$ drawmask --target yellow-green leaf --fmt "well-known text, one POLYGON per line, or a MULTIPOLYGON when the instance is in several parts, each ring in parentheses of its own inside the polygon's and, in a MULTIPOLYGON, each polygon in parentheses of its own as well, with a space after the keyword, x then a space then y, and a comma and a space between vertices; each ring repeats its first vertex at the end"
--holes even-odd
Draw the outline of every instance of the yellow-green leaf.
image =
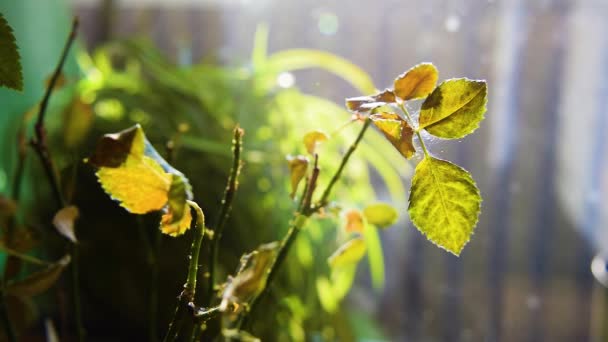
POLYGON ((167 212, 162 215, 161 220, 160 228, 162 233, 175 237, 183 234, 190 228, 192 220, 191 212, 189 206, 178 216, 172 211, 170 207, 167 212), (178 218, 176 221, 176 216, 178 218))
POLYGON ((476 225, 480 211, 481 199, 479 191, 474 181, 469 173, 460 167, 449 162, 431 157, 426 157, 417 165, 412 182, 408 211, 411 219, 415 226, 432 242, 458 256, 469 240, 476 225))
POLYGON ((350 111, 357 112, 367 112, 390 103, 394 103, 396 99, 393 91, 389 89, 385 89, 385 90, 377 94, 369 96, 363 96, 348 98, 346 100, 346 106, 350 111))
POLYGON ((362 213, 358 210, 348 210, 344 215, 345 223, 344 230, 348 233, 363 233, 364 229, 364 222, 362 213))
POLYGON ((487 95, 487 85, 485 81, 481 80, 472 80, 464 78, 446 80, 440 84, 423 103, 420 111, 419 122, 419 127, 425 129, 430 133, 438 137, 450 139, 455 139, 463 137, 471 133, 479 127, 479 123, 483 120, 486 111, 487 95))
POLYGON ((20 61, 20 57, 12 29, 2 14, 0 12, 0 86, 11 88, 19 91, 23 89, 23 82, 22 69, 20 61))
POLYGON ((304 136, 303 141, 309 154, 314 154, 316 147, 323 142, 328 140, 329 136, 324 132, 319 130, 315 130, 308 133, 304 136))
POLYGON ((76 206, 72 205, 63 208, 56 213, 53 219, 53 224, 59 233, 71 241, 75 243, 78 241, 75 235, 74 227, 76 219, 79 217, 79 210, 76 206))
POLYGON ((186 199, 192 199, 191 187, 183 174, 171 167, 155 150, 145 137, 142 127, 137 125, 133 127, 118 133, 105 135, 98 144, 94 154, 88 161, 99 169, 96 174, 102 187, 108 195, 115 199, 130 212, 136 214, 142 214, 162 209, 168 204, 172 213, 170 223, 182 222, 186 199))
POLYGON ((416 151, 412 141, 413 135, 414 133, 412 129, 406 121, 398 115, 394 113, 380 113, 369 116, 373 123, 391 143, 405 158, 409 159, 414 155, 416 151))
POLYGON ((423 98, 429 95, 434 89, 438 79, 438 72, 435 66, 430 63, 422 63, 413 67, 395 79, 394 84, 394 94, 403 101, 423 98))
POLYGON ((288 156, 287 158, 291 181, 291 188, 292 190, 290 195, 292 198, 294 197, 300 182, 304 177, 306 173, 308 167, 309 159, 305 156, 299 155, 297 156, 288 156))
POLYGON ((50 265, 46 268, 40 271, 34 273, 21 280, 14 281, 7 284, 5 290, 7 294, 23 297, 31 297, 43 293, 53 285, 67 266, 71 259, 68 254, 57 262, 50 265))
POLYGON ((236 275, 228 280, 223 292, 220 307, 221 311, 227 311, 234 303, 238 309, 253 299, 265 288, 268 275, 268 269, 275 259, 276 254, 280 245, 277 241, 272 243, 264 244, 260 246, 254 251, 241 257, 239 268, 236 275))
POLYGON ((91 104, 84 102, 80 96, 76 96, 63 112, 63 140, 66 146, 72 148, 80 145, 82 141, 86 138, 93 124, 95 118, 91 104))
POLYGON ((365 209, 364 207, 363 213, 366 218, 368 223, 384 228, 392 225, 396 222, 398 218, 398 214, 397 210, 390 205, 385 203, 376 203, 368 205, 365 209))
POLYGON ((325 276, 321 276, 317 278, 315 283, 319 300, 324 310, 330 313, 335 312, 338 306, 338 302, 340 299, 335 296, 332 284, 325 276))
POLYGON ((365 254, 367 249, 365 242, 363 238, 359 236, 352 239, 348 241, 336 250, 328 259, 329 266, 333 268, 341 267, 354 264, 361 260, 365 254))

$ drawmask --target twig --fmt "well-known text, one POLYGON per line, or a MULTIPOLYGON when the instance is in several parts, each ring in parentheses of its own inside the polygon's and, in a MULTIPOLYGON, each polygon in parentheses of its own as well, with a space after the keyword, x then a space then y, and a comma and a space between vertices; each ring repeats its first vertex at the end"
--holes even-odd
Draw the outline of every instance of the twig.
POLYGON ((190 261, 189 263, 187 279, 182 292, 178 298, 178 302, 173 319, 170 324, 168 331, 163 341, 175 341, 183 320, 187 308, 189 307, 195 296, 196 288, 200 249, 205 233, 205 223, 203 211, 198 205, 198 204, 192 201, 187 201, 190 207, 196 211, 196 220, 192 223, 195 224, 194 238, 191 247, 191 251, 189 257, 190 261))
MULTIPOLYGON (((46 131, 44 125, 44 120, 51 95, 60 76, 70 50, 76 37, 78 26, 78 21, 76 17, 73 21, 71 30, 63 49, 61 56, 46 90, 45 94, 40 104, 36 123, 34 129, 34 136, 30 143, 38 155, 50 184, 57 204, 60 208, 64 207, 66 203, 61 192, 59 182, 56 175, 53 161, 48 148, 46 131)), ((72 284, 74 312, 77 330, 78 341, 84 341, 84 331, 81 314, 78 278, 78 246, 74 244, 72 250, 72 284)))
POLYGON ((356 139, 344 155, 340 165, 321 197, 317 205, 311 206, 311 199, 316 186, 319 171, 317 163, 317 156, 315 156, 315 165, 310 179, 309 186, 305 189, 306 193, 301 207, 301 213, 296 213, 290 225, 288 232, 282 242, 276 258, 269 271, 266 286, 262 291, 251 303, 249 309, 244 315, 238 326, 246 325, 251 317, 251 313, 255 308, 260 299, 267 293, 278 271, 286 258, 289 251, 299 232, 305 224, 309 217, 327 204, 327 200, 330 195, 333 188, 341 176, 343 170, 348 161, 360 142, 371 123, 371 119, 367 118, 364 123, 356 139))
POLYGON ((54 196, 57 202, 63 207, 64 202, 55 172, 53 161, 50 155, 46 138, 46 131, 44 125, 44 120, 50 97, 60 76, 68 54, 71 47, 75 39, 78 26, 78 20, 74 19, 71 30, 56 68, 47 88, 44 96, 39 108, 37 119, 35 126, 35 137, 31 140, 31 144, 39 156, 44 168, 46 174, 51 184, 54 196))
POLYGON ((241 157, 242 147, 242 139, 244 132, 238 125, 233 132, 232 148, 233 154, 233 162, 222 201, 222 205, 219 212, 217 224, 213 230, 213 238, 211 242, 211 249, 209 255, 210 259, 208 264, 209 270, 207 293, 204 299, 204 304, 207 305, 211 304, 211 300, 215 289, 215 272, 218 260, 219 246, 225 225, 231 212, 232 204, 238 185, 238 179, 242 165, 241 157))

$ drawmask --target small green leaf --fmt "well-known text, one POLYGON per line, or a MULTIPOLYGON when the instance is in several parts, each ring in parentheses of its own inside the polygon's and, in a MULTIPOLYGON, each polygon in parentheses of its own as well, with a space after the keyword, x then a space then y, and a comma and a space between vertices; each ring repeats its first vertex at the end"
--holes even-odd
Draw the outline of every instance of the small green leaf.
POLYGON ((323 142, 328 140, 329 136, 324 132, 319 130, 315 130, 308 133, 304 136, 303 141, 309 154, 314 154, 317 146, 323 142))
POLYGON ((319 300, 322 306, 325 311, 331 313, 335 312, 338 307, 338 303, 339 299, 334 295, 333 287, 329 280, 325 276, 321 276, 317 278, 315 283, 319 300))
POLYGON ((407 122, 398 115, 394 113, 378 113, 370 116, 370 118, 374 124, 400 153, 406 158, 409 159, 414 155, 416 151, 412 141, 414 132, 407 122))
POLYGON ((385 90, 377 94, 370 96, 363 96, 348 98, 346 100, 346 105, 347 109, 353 112, 368 112, 378 107, 384 106, 384 105, 395 102, 395 95, 392 90, 386 88, 385 90))
POLYGON ((382 246, 377 227, 366 223, 364 235, 367 251, 368 260, 372 282, 374 289, 379 290, 384 287, 385 279, 385 266, 382 246))
POLYGON ((79 209, 75 206, 71 205, 63 208, 56 213, 53 219, 53 224, 59 233, 74 243, 76 243, 77 239, 75 235, 74 227, 76 219, 79 217, 79 209))
POLYGON ((8 294, 23 297, 31 297, 43 293, 53 285, 58 279, 62 272, 70 262, 71 258, 68 254, 55 263, 50 265, 45 269, 34 273, 21 280, 14 281, 7 284, 5 291, 8 294))
POLYGON ((6 87, 21 91, 23 88, 23 82, 22 69, 20 61, 20 57, 12 29, 2 14, 0 12, 0 86, 6 87))
POLYGON ((375 203, 367 206, 363 211, 363 213, 369 223, 377 226, 383 228, 388 227, 392 225, 396 222, 398 218, 398 214, 397 210, 390 205, 385 203, 375 203))
POLYGON ((413 67, 395 79, 394 84, 394 92, 397 97, 404 101, 423 98, 432 92, 438 80, 438 72, 435 66, 430 63, 422 63, 413 67))
POLYGON ((293 198, 295 195, 298 186, 300 182, 304 177, 306 173, 308 166, 309 161, 307 157, 299 155, 297 156, 287 156, 288 165, 290 173, 291 181, 291 187, 292 191, 290 195, 293 198))
POLYGON ((230 310, 234 303, 235 307, 239 308, 248 303, 253 299, 265 288, 268 275, 269 268, 274 261, 280 245, 277 241, 259 246, 256 250, 241 257, 239 268, 235 277, 230 277, 224 288, 220 309, 225 312, 230 310))
POLYGON ((350 265, 355 264, 362 259, 365 254, 367 249, 365 241, 362 237, 358 236, 348 241, 337 249, 328 259, 329 266, 333 268, 346 266, 350 265))
POLYGON ((412 181, 408 211, 411 219, 415 226, 432 242, 458 256, 469 240, 477 222, 480 211, 481 197, 478 189, 470 174, 462 168, 447 161, 426 156, 417 166, 412 181))
POLYGON ((471 133, 479 127, 479 123, 483 120, 486 111, 487 95, 487 85, 485 81, 481 80, 472 80, 464 78, 446 80, 440 84, 423 103, 420 111, 419 122, 419 128, 424 128, 430 133, 438 137, 449 139, 455 139, 463 137, 471 133))

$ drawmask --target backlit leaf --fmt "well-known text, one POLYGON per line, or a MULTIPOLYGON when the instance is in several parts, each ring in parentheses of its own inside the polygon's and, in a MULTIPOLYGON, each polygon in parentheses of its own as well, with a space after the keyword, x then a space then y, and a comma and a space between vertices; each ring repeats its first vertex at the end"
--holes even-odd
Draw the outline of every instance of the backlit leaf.
POLYGON ((364 208, 363 213, 366 218, 368 223, 384 228, 392 225, 396 222, 398 218, 398 214, 397 210, 390 205, 385 203, 374 203, 364 208))
POLYGON ((80 96, 76 96, 66 108, 63 113, 63 139, 66 146, 72 148, 80 145, 82 141, 86 138, 94 122, 94 113, 91 105, 84 102, 80 96))
POLYGON ((394 103, 396 99, 395 100, 395 95, 392 90, 386 88, 385 90, 377 94, 369 96, 363 96, 348 98, 346 100, 346 106, 350 111, 357 112, 367 112, 390 103, 394 103))
POLYGON ((4 16, 0 12, 0 86, 11 88, 19 91, 23 89, 23 82, 22 69, 20 61, 20 57, 13 32, 4 16))
POLYGON ((411 219, 415 226, 432 242, 458 256, 472 234, 480 211, 481 199, 479 191, 474 181, 469 173, 460 167, 449 162, 431 157, 426 157, 417 165, 412 182, 408 211, 411 219))
POLYGON ((328 140, 329 136, 325 133, 322 131, 316 130, 308 133, 304 136, 303 141, 309 154, 314 154, 316 147, 323 142, 328 140))
POLYGON ((79 209, 75 206, 71 205, 63 208, 56 213, 53 219, 53 224, 59 233, 71 241, 75 243, 78 241, 75 235, 74 227, 76 219, 79 217, 79 209))
POLYGON ((318 297, 321 304, 324 310, 330 313, 336 312, 338 305, 339 298, 334 295, 333 287, 329 280, 325 276, 321 276, 317 278, 315 283, 318 297))
POLYGON ((183 234, 190 228, 192 220, 191 212, 188 206, 188 209, 183 211, 180 219, 176 221, 174 219, 178 215, 174 215, 174 212, 169 208, 168 212, 163 214, 161 218, 161 222, 160 227, 162 233, 175 237, 183 234))
POLYGON ((358 210, 349 210, 344 214, 345 224, 345 228, 344 228, 347 233, 363 233, 364 229, 364 222, 362 213, 358 210))
POLYGON ((234 305, 238 308, 249 302, 253 299, 265 288, 268 275, 269 268, 274 261, 277 252, 280 245, 277 241, 259 246, 256 250, 241 257, 239 268, 235 277, 230 277, 224 289, 220 306, 221 311, 226 311, 234 305))
POLYGON ((412 139, 414 132, 408 123, 398 115, 394 113, 378 113, 370 116, 373 123, 384 135, 391 143, 405 158, 409 159, 414 155, 416 151, 413 144, 412 139))
POLYGON ((297 190, 298 185, 305 175, 307 170, 309 161, 307 157, 299 155, 297 156, 288 156, 287 158, 291 181, 291 187, 292 191, 290 195, 293 199, 297 190))
POLYGON ((430 133, 438 137, 450 139, 455 139, 463 137, 471 133, 479 127, 479 123, 484 117, 486 111, 487 95, 487 85, 485 81, 481 80, 472 80, 465 78, 453 79, 442 82, 423 103, 420 111, 419 122, 419 127, 425 129, 430 133))
POLYGON ((430 63, 422 63, 412 67, 412 68, 396 78, 394 84, 394 92, 397 97, 404 101, 427 97, 434 89, 438 79, 438 72, 435 66, 430 63))
POLYGON ((341 267, 354 264, 361 260, 361 258, 365 255, 367 248, 364 239, 361 237, 355 237, 344 244, 337 250, 328 258, 328 262, 331 268, 341 267))
POLYGON ((50 265, 45 269, 34 273, 21 280, 13 281, 7 284, 5 290, 7 294, 23 297, 31 297, 43 293, 53 285, 58 279, 62 272, 67 266, 71 259, 69 255, 67 255, 55 263, 50 265))
POLYGON ((379 290, 384 287, 385 279, 385 266, 382 246, 378 230, 374 225, 366 224, 364 234, 365 243, 367 247, 367 254, 371 278, 374 289, 379 290))

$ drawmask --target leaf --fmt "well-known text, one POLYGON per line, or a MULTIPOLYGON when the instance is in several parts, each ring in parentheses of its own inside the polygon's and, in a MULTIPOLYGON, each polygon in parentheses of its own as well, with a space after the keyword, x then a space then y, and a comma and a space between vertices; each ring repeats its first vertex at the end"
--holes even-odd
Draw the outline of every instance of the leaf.
POLYGON ((356 233, 363 233, 364 229, 364 222, 362 213, 358 210, 348 210, 344 215, 345 221, 345 225, 344 230, 349 233, 355 232, 356 233))
POLYGON ((319 130, 315 130, 308 133, 304 136, 303 141, 309 154, 315 154, 315 150, 317 146, 323 142, 328 140, 329 136, 324 132, 319 130))
POLYGON ((182 222, 186 199, 192 199, 191 188, 188 181, 183 174, 172 167, 161 157, 147 140, 141 127, 137 125, 118 133, 105 135, 98 144, 94 154, 88 161, 98 168, 96 175, 105 192, 120 203, 128 211, 135 214, 142 214, 159 210, 168 205, 172 214, 169 223, 182 222))
POLYGON ((377 94, 370 96, 363 96, 348 98, 346 100, 346 106, 350 111, 357 112, 367 112, 390 103, 394 103, 396 100, 395 95, 392 90, 386 88, 385 90, 377 94))
POLYGON ((191 212, 188 207, 188 210, 185 210, 181 216, 181 219, 175 221, 174 218, 179 216, 175 215, 169 208, 168 212, 162 215, 161 220, 160 228, 162 233, 174 237, 184 234, 191 226, 192 218, 191 212))
POLYGON ((365 255, 367 247, 363 238, 359 236, 352 239, 348 241, 340 247, 328 258, 328 262, 330 267, 334 268, 346 266, 354 264, 358 262, 365 255))
POLYGON ((394 113, 380 113, 369 116, 374 124, 400 153, 406 158, 409 159, 414 155, 416 151, 412 141, 414 131, 407 122, 398 115, 394 113))
POLYGON ((20 57, 12 29, 3 15, 0 12, 0 86, 11 88, 19 91, 23 90, 23 84, 22 67, 20 61, 20 57))
POLYGON ((161 230, 163 233, 174 237, 182 234, 189 229, 192 219, 189 205, 187 205, 189 186, 185 181, 183 177, 179 177, 173 176, 168 198, 168 209, 161 219, 161 230))
POLYGON ((62 272, 70 262, 71 258, 68 254, 57 262, 50 265, 45 269, 34 273, 21 280, 13 281, 7 284, 5 291, 8 294, 23 297, 30 297, 35 296, 44 292, 52 286, 58 279, 62 272))
POLYGON ((365 227, 364 237, 367 248, 367 252, 368 260, 372 282, 374 289, 379 290, 384 287, 385 279, 385 266, 382 246, 378 232, 378 229, 374 226, 370 224, 366 224, 365 227))
POLYGON ((331 313, 335 312, 338 307, 338 303, 339 299, 334 294, 333 287, 329 280, 325 276, 321 276, 316 279, 315 284, 319 301, 325 311, 331 313))
POLYGON ((479 127, 479 123, 483 118, 486 111, 487 95, 487 85, 485 81, 481 80, 472 80, 465 78, 453 79, 442 82, 423 103, 420 111, 419 122, 419 128, 424 128, 430 133, 438 137, 449 139, 455 139, 463 137, 471 133, 479 127))
POLYGON ((384 228, 392 225, 396 222, 398 218, 398 214, 397 210, 390 205, 385 203, 374 203, 364 208, 363 213, 368 223, 375 225, 379 227, 384 228))
POLYGON ((434 89, 438 79, 438 72, 435 66, 430 63, 422 63, 413 67, 395 79, 394 84, 394 94, 400 99, 404 101, 423 98, 429 95, 434 89))
POLYGON ((75 221, 79 216, 79 209, 75 206, 71 205, 63 208, 56 213, 53 219, 53 224, 59 233, 74 243, 76 243, 77 239, 75 235, 74 227, 75 221))
POLYGON ((261 339, 260 339, 245 331, 236 329, 223 329, 222 332, 223 337, 224 337, 223 341, 246 342, 261 342, 261 339))
POLYGON ((224 289, 222 296, 222 301, 220 305, 220 309, 225 312, 233 305, 238 308, 248 303, 253 299, 258 296, 265 287, 268 276, 268 270, 274 261, 280 245, 277 241, 272 243, 264 244, 260 246, 254 251, 241 257, 239 268, 235 277, 230 277, 224 289))
POLYGON ((94 122, 94 113, 91 105, 84 102, 80 96, 75 96, 63 112, 63 141, 66 146, 72 148, 79 146, 87 136, 94 122))
POLYGON ((408 211, 411 219, 415 226, 432 242, 458 256, 472 234, 480 213, 481 197, 478 189, 470 174, 462 168, 447 161, 426 156, 417 166, 412 181, 408 211))
POLYGON ((288 156, 287 158, 291 181, 291 187, 292 191, 290 195, 293 198, 295 195, 298 186, 300 182, 304 177, 306 173, 308 167, 309 159, 305 156, 300 155, 296 156, 288 156))

